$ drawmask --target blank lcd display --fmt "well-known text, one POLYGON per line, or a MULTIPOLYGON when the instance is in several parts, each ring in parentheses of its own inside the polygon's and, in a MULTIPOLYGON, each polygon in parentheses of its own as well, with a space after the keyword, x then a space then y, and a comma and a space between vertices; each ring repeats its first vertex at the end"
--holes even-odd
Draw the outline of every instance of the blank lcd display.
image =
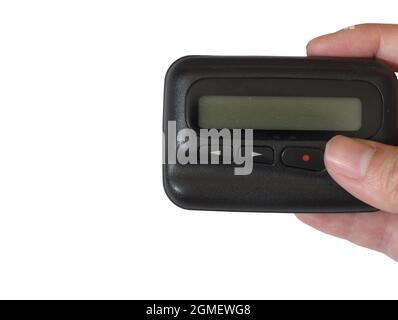
POLYGON ((354 97, 292 97, 270 96, 201 96, 198 102, 198 124, 200 128, 215 128, 219 129, 226 128, 268 130, 297 130, 320 131, 356 131, 361 128, 362 118, 362 108, 361 99, 354 97))

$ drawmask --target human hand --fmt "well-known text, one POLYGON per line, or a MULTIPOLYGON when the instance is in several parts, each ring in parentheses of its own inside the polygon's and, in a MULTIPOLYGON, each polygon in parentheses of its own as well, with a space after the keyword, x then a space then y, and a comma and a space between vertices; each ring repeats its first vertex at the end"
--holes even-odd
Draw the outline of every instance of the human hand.
MULTIPOLYGON (((305 223, 323 232, 345 239, 362 246, 382 252, 398 261, 398 147, 393 147, 370 141, 349 138, 337 135, 328 142, 325 152, 325 165, 331 177, 345 189, 359 199, 382 211, 376 213, 358 214, 297 214, 298 218, 305 223)), ((394 71, 398 71, 398 25, 363 24, 319 37, 309 42, 307 46, 307 55, 312 56, 366 57, 382 60, 391 66, 394 71)))

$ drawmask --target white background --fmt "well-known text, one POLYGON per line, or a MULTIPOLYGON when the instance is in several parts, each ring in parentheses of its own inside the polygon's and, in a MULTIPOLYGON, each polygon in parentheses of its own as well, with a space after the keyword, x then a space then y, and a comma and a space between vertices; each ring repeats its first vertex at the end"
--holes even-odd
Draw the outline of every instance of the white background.
POLYGON ((382 255, 322 234, 302 224, 292 215, 283 214, 196 212, 185 211, 173 205, 163 191, 161 169, 161 139, 163 80, 168 66, 178 57, 190 54, 264 55, 305 55, 305 43, 315 36, 362 22, 397 22, 397 7, 394 1, 207 1, 18 1, 0 2, 0 298, 320 298, 398 298, 398 264, 382 255))

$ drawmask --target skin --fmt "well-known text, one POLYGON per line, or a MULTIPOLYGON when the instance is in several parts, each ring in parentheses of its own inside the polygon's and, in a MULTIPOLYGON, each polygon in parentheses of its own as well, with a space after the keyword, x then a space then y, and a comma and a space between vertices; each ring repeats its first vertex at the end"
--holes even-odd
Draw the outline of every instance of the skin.
MULTIPOLYGON (((297 214, 298 218, 305 223, 325 233, 348 240, 358 245, 379 251, 398 261, 398 148, 373 142, 337 136, 329 141, 325 151, 325 162, 326 168, 333 179, 345 189, 359 199, 379 209, 378 213, 356 214, 297 214), (341 163, 346 163, 349 153, 343 151, 363 148, 367 146, 372 147, 372 154, 363 176, 354 177, 341 170, 341 163)), ((307 46, 307 55, 314 56, 361 57, 380 59, 389 65, 394 71, 398 73, 398 25, 363 24, 313 39, 307 46)), ((363 172, 363 163, 359 164, 356 172, 363 172)))

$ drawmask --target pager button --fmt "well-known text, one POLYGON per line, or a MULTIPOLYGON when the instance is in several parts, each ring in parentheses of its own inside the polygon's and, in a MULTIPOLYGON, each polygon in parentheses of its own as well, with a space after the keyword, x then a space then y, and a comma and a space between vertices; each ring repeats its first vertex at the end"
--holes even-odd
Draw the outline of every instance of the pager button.
POLYGON ((271 165, 274 163, 274 152, 272 148, 265 146, 254 146, 252 156, 253 154, 253 162, 256 163, 271 165))
POLYGON ((309 148, 304 148, 291 147, 285 148, 282 152, 281 159, 283 164, 287 166, 292 167, 309 170, 316 171, 321 171, 325 169, 324 162, 323 152, 321 149, 309 148))

